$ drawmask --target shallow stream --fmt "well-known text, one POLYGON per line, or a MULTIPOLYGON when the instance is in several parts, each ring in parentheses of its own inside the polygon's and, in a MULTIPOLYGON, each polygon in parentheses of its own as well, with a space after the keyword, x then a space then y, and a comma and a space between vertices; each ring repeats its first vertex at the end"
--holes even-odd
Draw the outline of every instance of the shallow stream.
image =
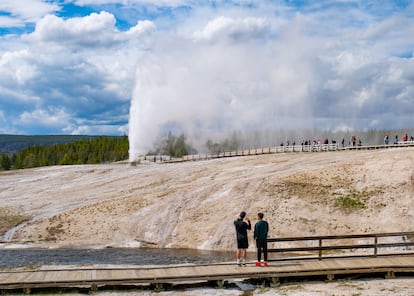
POLYGON ((233 261, 235 256, 235 252, 226 252, 206 251, 187 249, 151 249, 129 248, 110 248, 106 249, 0 249, 0 268, 11 268, 29 266, 52 265, 82 265, 105 264, 120 264, 143 265, 162 265, 173 264, 196 263, 194 264, 225 262, 233 261))

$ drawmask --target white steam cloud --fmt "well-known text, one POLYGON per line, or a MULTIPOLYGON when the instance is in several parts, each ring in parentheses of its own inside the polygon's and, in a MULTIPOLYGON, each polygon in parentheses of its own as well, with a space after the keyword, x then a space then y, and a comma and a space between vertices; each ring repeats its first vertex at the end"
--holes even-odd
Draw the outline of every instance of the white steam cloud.
MULTIPOLYGON (((265 17, 246 16, 242 17, 221 16, 211 19, 198 27, 195 21, 193 31, 181 30, 154 33, 151 45, 140 61, 136 74, 136 81, 131 104, 129 128, 130 146, 130 160, 133 161, 152 148, 157 137, 170 131, 177 133, 183 132, 194 145, 202 144, 213 135, 228 133, 234 131, 316 128, 335 130, 411 126, 413 118, 403 111, 395 122, 395 115, 402 107, 412 110, 414 89, 408 85, 401 86, 401 80, 413 81, 412 75, 413 57, 397 57, 400 50, 386 44, 386 38, 378 32, 385 29, 390 34, 389 26, 406 31, 407 19, 396 22, 385 21, 358 30, 354 27, 343 28, 343 20, 333 20, 327 24, 324 16, 299 15, 282 20, 265 17), (322 22, 325 28, 321 32, 322 22)), ((394 39, 399 40, 400 34, 396 34, 394 39)))
POLYGON ((310 100, 303 100, 312 96, 312 86, 315 82, 311 69, 313 60, 309 57, 314 55, 309 46, 298 47, 293 53, 289 47, 289 40, 273 44, 266 35, 272 33, 266 28, 266 22, 261 19, 234 20, 219 18, 208 24, 202 32, 195 33, 192 39, 181 38, 175 35, 173 49, 165 39, 157 44, 157 49, 147 53, 138 68, 136 86, 134 91, 130 117, 131 159, 135 159, 140 154, 146 153, 152 146, 155 138, 161 131, 178 129, 194 141, 207 139, 210 134, 240 130, 278 128, 286 125, 306 127, 312 117, 310 100))

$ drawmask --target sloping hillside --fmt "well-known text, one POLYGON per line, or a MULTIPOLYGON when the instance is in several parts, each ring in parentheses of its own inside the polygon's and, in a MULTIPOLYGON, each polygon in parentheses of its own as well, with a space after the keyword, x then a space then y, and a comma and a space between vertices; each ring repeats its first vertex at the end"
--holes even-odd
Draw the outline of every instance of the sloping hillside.
POLYGON ((316 235, 400 231, 411 231, 414 218, 413 196, 414 190, 414 148, 373 151, 346 151, 310 153, 291 153, 231 158, 173 164, 156 164, 132 166, 124 164, 68 166, 58 166, 0 173, 0 207, 8 207, 32 217, 31 221, 6 233, 3 238, 24 241, 29 240, 45 244, 80 246, 131 246, 178 247, 208 249, 234 249, 234 232, 233 221, 241 210, 245 210, 254 222, 256 213, 261 210, 270 224, 270 236, 316 235))

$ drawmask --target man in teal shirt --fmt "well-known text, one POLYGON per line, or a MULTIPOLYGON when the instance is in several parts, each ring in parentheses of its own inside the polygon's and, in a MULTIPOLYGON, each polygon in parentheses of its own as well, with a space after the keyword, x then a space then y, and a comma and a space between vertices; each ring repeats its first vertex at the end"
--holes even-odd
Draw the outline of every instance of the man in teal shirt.
POLYGON ((263 250, 264 259, 263 266, 268 266, 268 264, 267 259, 268 261, 267 242, 268 231, 269 229, 268 222, 263 220, 264 214, 262 213, 258 213, 258 222, 256 222, 254 229, 254 239, 256 240, 257 252, 257 259, 256 266, 262 266, 261 263, 261 256, 263 250))

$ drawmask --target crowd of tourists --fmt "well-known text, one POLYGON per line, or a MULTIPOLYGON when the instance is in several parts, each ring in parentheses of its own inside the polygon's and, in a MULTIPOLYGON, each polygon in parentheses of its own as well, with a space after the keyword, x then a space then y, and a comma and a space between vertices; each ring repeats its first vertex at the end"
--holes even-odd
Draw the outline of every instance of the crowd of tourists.
MULTIPOLYGON (((411 135, 410 138, 406 132, 400 139, 398 135, 395 135, 393 144, 402 144, 410 142, 413 142, 414 144, 414 136, 411 135)), ((384 144, 387 145, 391 144, 390 141, 389 135, 387 133, 384 138, 384 144)))

